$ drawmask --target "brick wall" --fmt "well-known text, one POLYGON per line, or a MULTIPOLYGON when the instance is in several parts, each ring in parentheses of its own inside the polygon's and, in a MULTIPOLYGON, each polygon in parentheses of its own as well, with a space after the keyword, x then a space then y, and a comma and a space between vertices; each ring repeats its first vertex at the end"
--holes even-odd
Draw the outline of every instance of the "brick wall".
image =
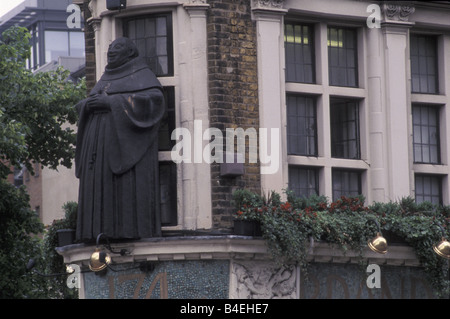
MULTIPOLYGON (((210 8, 207 21, 209 94, 210 118, 210 126, 222 129, 225 137, 225 128, 235 128, 240 127, 245 129, 252 127, 258 130, 259 126, 257 72, 256 39, 256 25, 251 19, 251 5, 250 0, 237 1, 233 0, 209 0, 210 8)), ((231 201, 233 190, 244 187, 259 192, 260 186, 259 164, 248 163, 248 152, 246 150, 245 175, 233 178, 220 176, 220 165, 215 163, 211 165, 213 228, 228 228, 232 226, 232 215, 235 211, 231 201)))

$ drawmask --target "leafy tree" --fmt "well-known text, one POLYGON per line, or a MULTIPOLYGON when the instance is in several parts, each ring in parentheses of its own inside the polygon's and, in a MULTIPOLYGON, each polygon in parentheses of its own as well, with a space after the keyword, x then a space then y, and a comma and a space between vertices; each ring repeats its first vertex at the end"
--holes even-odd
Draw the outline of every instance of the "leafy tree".
POLYGON ((85 96, 85 82, 81 81, 77 84, 67 80, 69 72, 61 67, 52 72, 40 72, 34 73, 30 70, 25 68, 25 63, 30 54, 29 35, 27 29, 19 27, 12 27, 4 32, 0 41, 0 160, 0 177, 6 176, 10 171, 7 162, 11 165, 24 165, 33 173, 32 162, 38 162, 45 166, 55 169, 60 165, 71 167, 74 154, 75 132, 68 124, 75 124, 78 117, 73 105, 85 96))
POLYGON ((61 68, 53 72, 33 72, 25 68, 25 63, 30 54, 29 33, 26 28, 12 27, 3 33, 0 39, 0 227, 2 231, 0 238, 0 298, 38 298, 47 296, 47 289, 43 283, 43 279, 26 271, 26 266, 29 258, 41 256, 41 241, 36 234, 42 233, 44 229, 36 214, 29 206, 29 198, 24 188, 16 188, 7 182, 6 178, 11 171, 11 166, 19 167, 24 166, 33 174, 33 163, 39 163, 55 170, 60 165, 71 167, 74 155, 75 133, 69 124, 76 124, 77 115, 73 105, 84 97, 86 91, 84 79, 77 84, 68 80, 69 72, 61 68))
POLYGON ((0 225, 2 232, 0 239, 0 298, 35 298, 44 297, 45 293, 42 288, 45 284, 44 279, 40 277, 27 272, 26 266, 30 256, 38 256, 40 253, 40 241, 38 237, 32 235, 43 231, 43 226, 36 214, 29 207, 29 197, 24 188, 17 188, 3 180, 0 180, 0 225))

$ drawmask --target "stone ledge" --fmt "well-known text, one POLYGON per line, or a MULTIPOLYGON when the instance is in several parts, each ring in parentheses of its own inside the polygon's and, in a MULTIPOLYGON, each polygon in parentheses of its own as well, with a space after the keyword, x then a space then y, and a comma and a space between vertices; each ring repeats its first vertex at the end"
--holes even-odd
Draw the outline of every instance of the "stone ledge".
MULTIPOLYGON (((125 248, 128 253, 123 256, 116 254, 110 253, 113 263, 122 263, 144 261, 210 260, 222 260, 226 259, 245 260, 267 260, 271 258, 269 254, 264 240, 250 236, 221 235, 217 236, 190 236, 151 238, 130 242, 114 243, 110 245, 115 252, 125 248)), ((420 264, 412 248, 408 246, 398 245, 390 245, 387 254, 378 254, 366 248, 363 253, 363 257, 368 259, 372 263, 401 266, 419 266, 420 264)), ((340 248, 324 243, 323 242, 310 242, 308 260, 312 262, 357 263, 359 256, 357 252, 349 250, 344 253, 340 248)), ((87 266, 91 255, 97 246, 84 244, 75 244, 56 248, 57 252, 64 258, 64 263, 75 263, 87 266)))

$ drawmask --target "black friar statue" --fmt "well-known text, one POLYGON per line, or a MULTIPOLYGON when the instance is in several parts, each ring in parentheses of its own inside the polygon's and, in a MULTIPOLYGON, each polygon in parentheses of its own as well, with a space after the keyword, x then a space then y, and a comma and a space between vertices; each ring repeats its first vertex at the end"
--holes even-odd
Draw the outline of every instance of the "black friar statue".
POLYGON ((109 45, 107 59, 108 63, 104 73, 87 98, 79 102, 76 106, 79 116, 75 161, 76 175, 79 180, 79 194, 76 239, 81 242, 93 241, 101 233, 112 239, 134 239, 161 236, 159 180, 158 161, 158 128, 165 111, 165 105, 161 84, 140 55, 135 45, 129 38, 118 38, 109 45))

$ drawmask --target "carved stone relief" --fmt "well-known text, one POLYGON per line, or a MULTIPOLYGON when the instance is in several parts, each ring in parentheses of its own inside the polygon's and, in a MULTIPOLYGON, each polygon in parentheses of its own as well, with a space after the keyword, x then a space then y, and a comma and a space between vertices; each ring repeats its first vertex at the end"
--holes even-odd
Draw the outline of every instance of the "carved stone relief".
POLYGON ((282 9, 284 4, 284 1, 286 0, 253 0, 252 7, 253 8, 275 9, 282 9))
POLYGON ((385 15, 386 20, 408 21, 410 16, 410 15, 414 13, 415 9, 414 7, 410 5, 390 4, 384 4, 383 7, 383 11, 385 15))
POLYGON ((277 267, 274 263, 261 261, 257 262, 245 262, 232 262, 232 268, 230 294, 230 298, 245 299, 292 299, 297 298, 296 285, 296 268, 294 265, 287 267, 277 267))

